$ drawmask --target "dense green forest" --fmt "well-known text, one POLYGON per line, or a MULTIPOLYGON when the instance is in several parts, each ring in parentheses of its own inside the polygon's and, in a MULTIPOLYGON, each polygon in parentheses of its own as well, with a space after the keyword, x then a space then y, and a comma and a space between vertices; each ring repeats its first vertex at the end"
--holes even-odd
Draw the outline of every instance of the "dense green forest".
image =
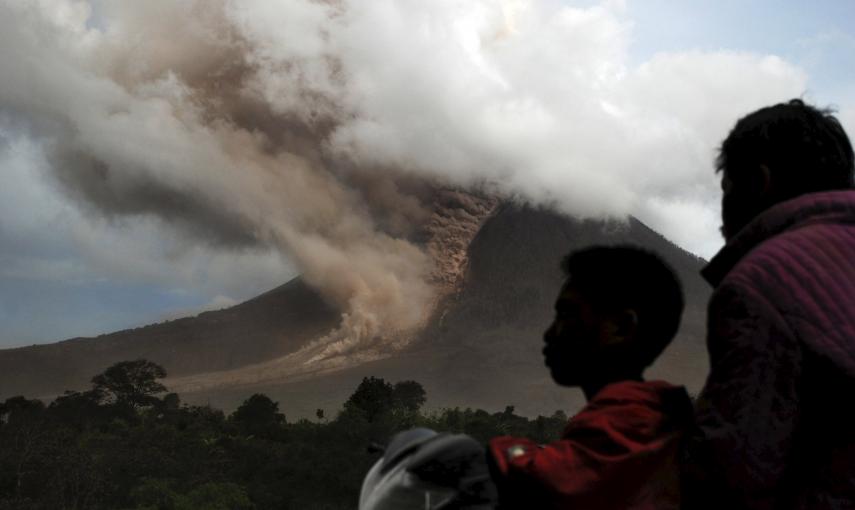
POLYGON ((69 391, 49 404, 16 396, 0 404, 0 509, 128 509, 147 510, 222 509, 356 509, 362 479, 380 454, 369 452, 371 444, 385 444, 394 432, 416 426, 470 435, 482 442, 494 436, 506 434, 525 436, 544 443, 557 437, 567 420, 563 412, 532 420, 515 415, 512 405, 500 412, 456 408, 423 412, 427 396, 419 383, 412 381, 392 383, 373 377, 365 378, 334 416, 319 408, 315 419, 290 422, 278 410, 278 404, 263 394, 252 395, 229 416, 211 407, 182 404, 179 397, 157 381, 167 375, 162 367, 145 360, 119 362, 92 378, 92 389, 84 392, 69 391))

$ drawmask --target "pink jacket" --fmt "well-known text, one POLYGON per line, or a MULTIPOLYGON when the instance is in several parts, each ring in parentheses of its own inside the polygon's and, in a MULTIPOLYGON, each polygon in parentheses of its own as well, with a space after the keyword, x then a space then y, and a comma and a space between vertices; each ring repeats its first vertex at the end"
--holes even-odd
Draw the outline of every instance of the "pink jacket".
POLYGON ((697 430, 687 444, 684 475, 686 508, 768 509, 773 508, 855 508, 855 191, 836 191, 804 195, 769 208, 738 233, 712 260, 702 273, 715 288, 708 310, 708 347, 711 371, 696 406, 697 430))

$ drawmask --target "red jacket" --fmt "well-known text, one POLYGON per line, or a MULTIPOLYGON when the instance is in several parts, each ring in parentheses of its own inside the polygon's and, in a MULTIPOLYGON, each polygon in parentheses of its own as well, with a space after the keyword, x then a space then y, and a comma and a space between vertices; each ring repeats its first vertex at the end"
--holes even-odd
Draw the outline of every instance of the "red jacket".
POLYGON ((748 224, 713 258, 703 274, 716 289, 709 304, 708 346, 711 372, 697 403, 697 430, 687 442, 686 493, 687 508, 769 509, 788 508, 823 509, 855 508, 855 190, 806 194, 767 209, 748 224))
POLYGON ((643 382, 625 381, 606 386, 575 416, 569 420, 560 440, 542 447, 526 439, 504 436, 490 440, 490 451, 494 468, 494 477, 499 490, 501 507, 608 510, 613 509, 673 509, 679 507, 679 491, 677 458, 680 439, 685 426, 691 419, 691 403, 684 389, 659 381, 643 382))

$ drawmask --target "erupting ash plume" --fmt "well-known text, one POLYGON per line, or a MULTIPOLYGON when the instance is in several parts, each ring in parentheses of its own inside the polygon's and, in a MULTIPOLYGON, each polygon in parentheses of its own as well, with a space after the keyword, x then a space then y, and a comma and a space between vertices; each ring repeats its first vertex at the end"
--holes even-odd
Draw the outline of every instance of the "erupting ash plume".
POLYGON ((429 217, 416 197, 399 189, 405 180, 331 156, 325 143, 341 118, 351 114, 329 94, 313 88, 320 80, 335 84, 338 65, 332 55, 316 77, 307 76, 297 53, 271 61, 243 32, 236 16, 224 3, 118 3, 104 14, 105 31, 84 28, 90 14, 85 3, 61 4, 68 10, 38 9, 35 4, 4 6, 16 15, 5 17, 2 101, 7 113, 20 116, 47 147, 54 175, 65 190, 94 212, 111 216, 153 215, 203 242, 236 248, 273 244, 296 263, 306 279, 344 311, 342 330, 335 338, 354 343, 414 327, 428 310, 433 291, 427 280, 433 266, 425 251, 406 239, 429 217), (26 59, 14 54, 25 48, 26 59))
POLYGON ((92 2, 65 0, 29 2, 0 1, 0 119, 25 130, 45 148, 54 181, 87 212, 109 218, 153 217, 193 242, 231 250, 273 246, 297 265, 304 278, 344 311, 341 329, 300 355, 314 363, 403 335, 423 321, 439 291, 435 247, 423 241, 432 224, 436 189, 488 182, 503 192, 554 204, 581 216, 638 214, 680 243, 698 222, 669 223, 665 218, 693 216, 704 224, 714 217, 710 148, 736 115, 757 105, 799 94, 804 88, 804 74, 777 58, 727 53, 662 55, 634 70, 625 64, 629 24, 622 20, 619 2, 579 9, 513 1, 502 2, 303 0, 92 2))

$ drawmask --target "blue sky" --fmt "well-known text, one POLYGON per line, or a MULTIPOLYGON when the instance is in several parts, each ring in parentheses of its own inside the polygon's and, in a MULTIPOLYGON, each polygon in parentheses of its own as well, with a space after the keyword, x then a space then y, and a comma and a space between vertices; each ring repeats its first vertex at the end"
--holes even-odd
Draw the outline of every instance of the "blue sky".
POLYGON ((632 51, 634 62, 641 62, 657 52, 694 49, 746 51, 778 55, 800 66, 809 73, 811 90, 817 101, 828 102, 851 101, 855 96, 852 85, 855 81, 855 3, 847 1, 821 1, 817 2, 758 0, 681 1, 655 0, 627 1, 628 16, 634 21, 632 51))
MULTIPOLYGON (((165 230, 160 220, 142 216, 106 219, 73 201, 50 177, 38 149, 39 142, 19 120, 7 121, 17 114, 6 115, 0 102, 0 174, 8 184, 0 194, 0 348, 54 341, 77 336, 88 336, 155 322, 179 315, 239 302, 281 284, 296 273, 291 262, 271 249, 214 250, 209 246, 188 246, 181 234, 165 230)), ((627 66, 634 69, 658 54, 695 51, 710 52, 724 51, 777 56, 807 73, 806 97, 822 105, 838 105, 850 130, 855 113, 855 2, 738 1, 734 0, 702 1, 629 0, 618 10, 629 27, 627 66)), ((713 241, 696 243, 704 249, 709 257, 713 241)), ((592 6, 598 2, 568 2, 575 6, 592 6)), ((88 25, 101 28, 102 21, 89 19, 88 25)), ((0 92, 4 84, 0 68, 0 92)))

